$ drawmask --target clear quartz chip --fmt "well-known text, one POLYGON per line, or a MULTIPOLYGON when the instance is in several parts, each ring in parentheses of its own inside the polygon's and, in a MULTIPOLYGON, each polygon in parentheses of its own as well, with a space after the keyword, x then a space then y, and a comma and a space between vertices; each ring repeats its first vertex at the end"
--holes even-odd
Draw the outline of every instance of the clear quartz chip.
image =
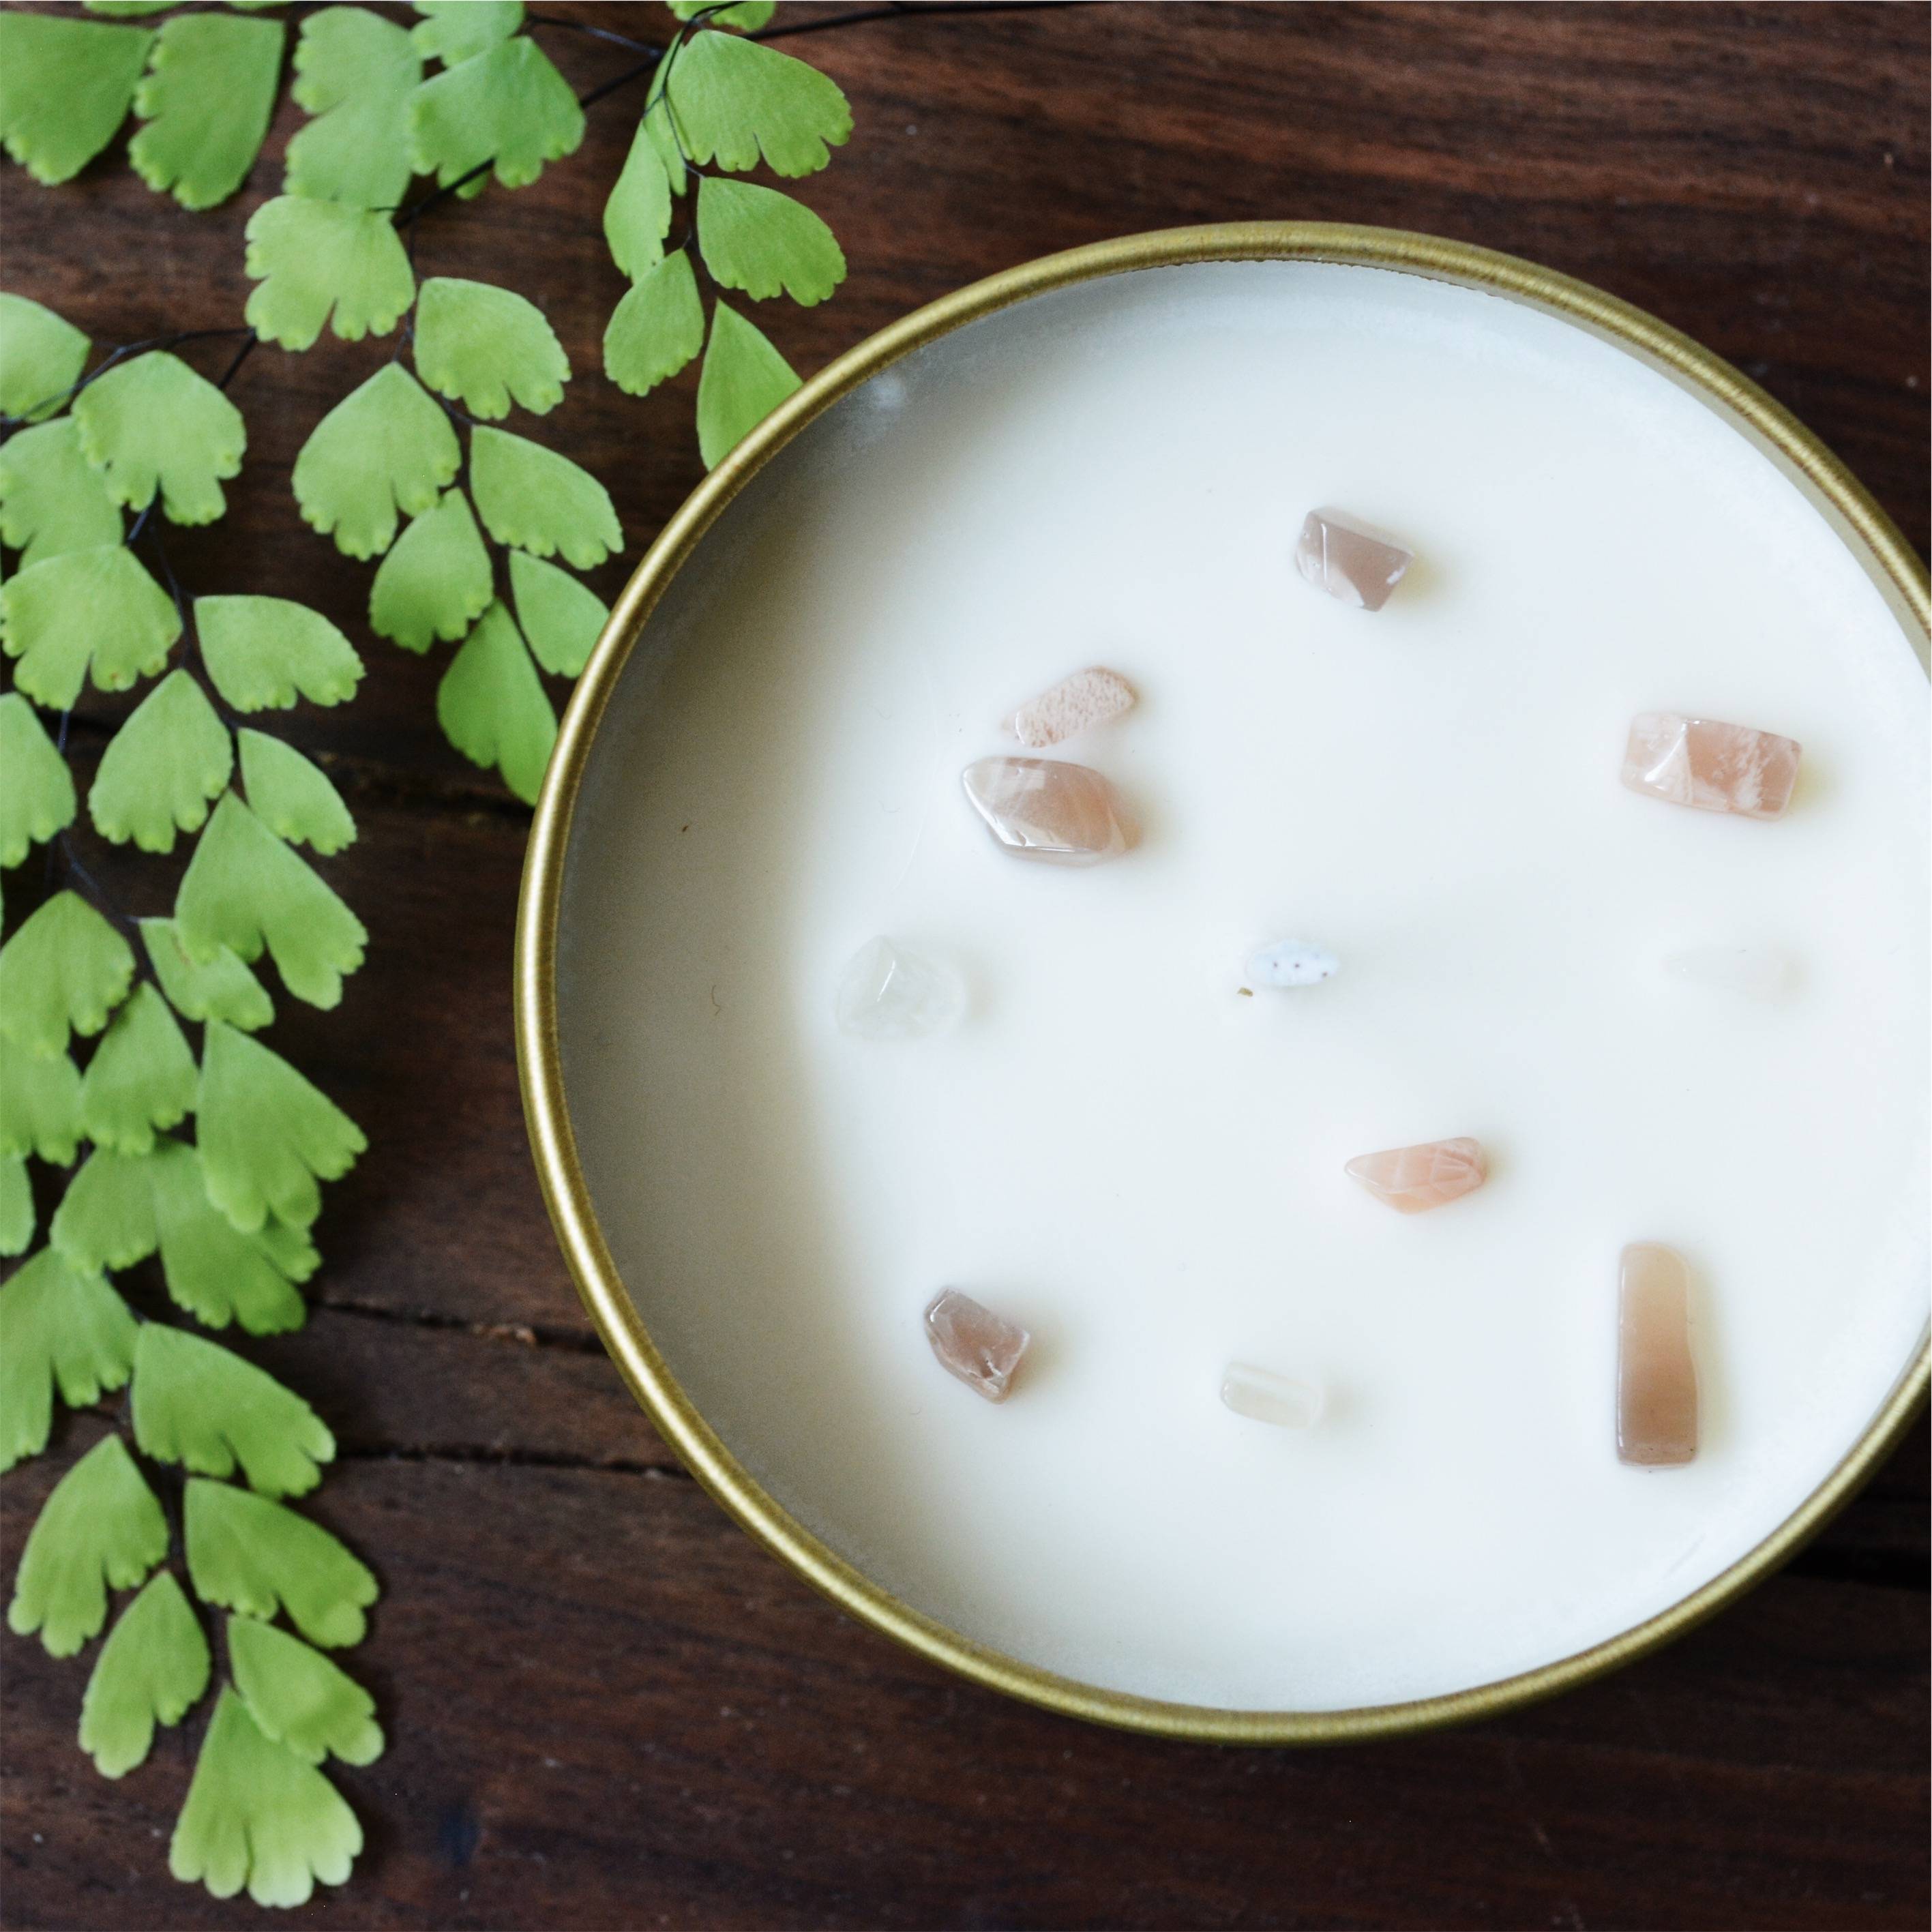
POLYGON ((1256 951, 1247 964, 1247 976, 1257 985, 1274 988, 1294 988, 1315 985, 1334 976, 1339 969, 1339 961, 1334 953, 1304 941, 1282 940, 1256 951))
POLYGON ((1622 775, 1623 783, 1634 790, 1695 808, 1769 820, 1781 816, 1789 802, 1798 769, 1802 747, 1791 739, 1750 728, 1670 712, 1640 713, 1630 723, 1622 775))
POLYGON ((1226 1408, 1246 1418, 1280 1427, 1306 1429, 1318 1421, 1324 1409, 1324 1393, 1319 1386, 1245 1363, 1233 1362, 1224 1369, 1220 1398, 1226 1408))
POLYGON ((1022 746, 1035 749, 1052 746, 1090 727, 1126 712, 1137 701, 1132 687, 1117 673, 1102 667, 1091 667, 1064 678, 1015 711, 1005 724, 1022 746))
POLYGON ((1016 856, 1066 865, 1097 863, 1126 852, 1136 842, 1137 832, 1124 800, 1109 780, 1091 769, 1071 763, 1010 756, 984 758, 967 767, 962 777, 966 795, 999 844, 1016 856))
POLYGON ((1688 1342, 1688 1271, 1681 1256, 1663 1244, 1643 1242, 1629 1244, 1622 1250, 1619 1277, 1617 1436, 1618 1458, 1627 1463, 1647 1466, 1679 1466, 1693 1460, 1697 1448, 1697 1384, 1688 1342))
POLYGON ((867 942, 850 960, 840 980, 834 1004, 838 1030, 854 1037, 876 1040, 897 1040, 927 1036, 945 1030, 956 1022, 964 1006, 964 988, 959 977, 948 968, 904 950, 881 935, 867 942))
POLYGON ((943 1290, 927 1306, 923 1315, 926 1335, 936 1358, 949 1372, 988 1401, 998 1403, 1006 1400, 1012 1378, 1030 1340, 1029 1330, 1003 1318, 956 1289, 943 1290))
POLYGON ((1294 554, 1298 569, 1306 581, 1343 602, 1371 612, 1382 609, 1413 560, 1413 553, 1388 542, 1332 510, 1317 509, 1307 513, 1294 554))
POLYGON ((1376 1196, 1404 1214, 1420 1213, 1450 1202, 1482 1186, 1486 1178, 1486 1162, 1479 1142, 1471 1137, 1456 1138, 1362 1155, 1347 1162, 1346 1172, 1376 1196))

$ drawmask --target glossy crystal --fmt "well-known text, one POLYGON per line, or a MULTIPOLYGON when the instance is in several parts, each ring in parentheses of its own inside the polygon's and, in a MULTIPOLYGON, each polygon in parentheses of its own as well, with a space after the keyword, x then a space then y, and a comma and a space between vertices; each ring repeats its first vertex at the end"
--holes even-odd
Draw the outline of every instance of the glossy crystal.
POLYGON ((1029 758, 994 756, 970 765, 962 776, 966 795, 999 844, 1017 856, 1068 866, 1097 863, 1130 850, 1137 836, 1131 817, 1118 789, 1100 773, 1080 765, 1029 758))
POLYGON ((1319 1386, 1245 1363, 1233 1362, 1224 1370, 1220 1396, 1226 1408, 1246 1418, 1280 1427, 1304 1429, 1318 1421, 1324 1408, 1324 1394, 1319 1386))
POLYGON ((999 1402, 1006 1400, 1012 1378, 1030 1340, 1029 1330, 1002 1317, 956 1289, 943 1290, 928 1306, 923 1315, 926 1334, 935 1357, 949 1372, 989 1402, 999 1402))
POLYGON ((1307 513, 1297 547, 1294 560, 1300 574, 1313 586, 1344 602, 1370 612, 1382 609, 1413 560, 1412 553, 1384 540, 1331 510, 1315 510, 1307 513))
POLYGON ((1247 976, 1255 985, 1273 988, 1297 988, 1315 985, 1334 976, 1339 969, 1339 961, 1334 953, 1303 940, 1279 940, 1256 951, 1247 964, 1247 976))
POLYGON ((1622 774, 1623 782, 1632 790, 1691 808, 1768 820, 1780 816, 1788 804, 1798 772, 1802 747, 1792 740, 1754 728, 1670 712, 1640 713, 1631 722, 1622 774))
POLYGON ((957 975, 945 967, 912 952, 882 936, 870 940, 849 962, 842 976, 836 998, 836 1016, 840 1030, 852 1036, 876 1040, 898 1040, 929 1036, 944 1030, 956 1022, 964 1007, 964 988, 957 975))
POLYGON ((1484 1157, 1479 1142, 1471 1137, 1457 1138, 1365 1154, 1348 1162, 1346 1172, 1382 1200, 1404 1214, 1417 1214, 1442 1205, 1481 1186, 1487 1176, 1484 1157))
POLYGON ((1093 667, 1070 675, 1018 709, 1006 722, 1022 746, 1036 749, 1054 746, 1084 730, 1131 710, 1137 700, 1132 686, 1117 673, 1102 667, 1093 667))
POLYGON ((1660 1243, 1634 1243, 1622 1250, 1619 1277, 1617 1440, 1618 1456, 1624 1462, 1649 1466, 1682 1465, 1694 1459, 1698 1444, 1697 1381, 1688 1343, 1688 1272, 1682 1256, 1660 1243))

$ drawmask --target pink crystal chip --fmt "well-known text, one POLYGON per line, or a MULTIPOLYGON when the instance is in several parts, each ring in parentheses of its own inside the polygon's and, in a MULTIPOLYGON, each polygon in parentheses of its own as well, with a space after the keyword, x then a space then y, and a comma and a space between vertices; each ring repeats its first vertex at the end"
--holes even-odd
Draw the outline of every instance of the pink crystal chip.
POLYGON ((1015 712, 1006 723, 1022 745, 1032 749, 1048 747, 1132 708, 1137 699, 1131 686, 1117 673, 1102 667, 1094 667, 1072 674, 1046 690, 1015 712))
POLYGON ((1669 712, 1646 712, 1632 720, 1622 773, 1623 783, 1633 790, 1694 808, 1771 819, 1781 816, 1789 801, 1798 771, 1802 747, 1790 739, 1753 728, 1669 712))
POLYGON ((1372 612, 1382 608, 1413 560, 1412 553, 1386 542, 1333 511, 1316 509, 1307 514, 1294 554, 1298 569, 1306 581, 1345 603, 1372 612))
POLYGON ((962 774, 966 795, 1000 846, 1018 856, 1066 865, 1094 864, 1124 853, 1134 844, 1137 833, 1124 801, 1112 784, 1099 772, 1080 765, 1034 758, 998 756, 976 761, 962 774))
POLYGON ((928 1339, 938 1360, 952 1374, 989 1402, 999 1402, 1006 1400, 1012 1377, 1030 1342, 1030 1331, 1001 1317, 960 1292, 950 1288, 942 1291, 925 1310, 924 1322, 928 1339))
POLYGON ((1404 1214, 1417 1214, 1444 1204, 1480 1186, 1487 1177, 1480 1144, 1472 1137, 1457 1138, 1366 1154, 1348 1161, 1345 1171, 1379 1198, 1404 1214))
POLYGON ((1617 1442, 1620 1460, 1640 1466, 1678 1466, 1694 1460, 1698 1444, 1697 1382, 1688 1337, 1688 1273, 1682 1258, 1667 1246, 1648 1242, 1629 1244, 1622 1252, 1619 1280, 1617 1442))

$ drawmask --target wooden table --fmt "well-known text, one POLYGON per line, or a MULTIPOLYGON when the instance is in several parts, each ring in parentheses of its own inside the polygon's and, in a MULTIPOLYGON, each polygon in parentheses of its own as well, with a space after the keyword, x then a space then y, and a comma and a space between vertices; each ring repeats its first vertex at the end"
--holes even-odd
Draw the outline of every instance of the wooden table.
MULTIPOLYGON (((277 1040, 366 1126, 373 1150, 326 1210, 314 1316, 303 1334, 249 1350, 316 1400, 343 1444, 317 1510, 379 1568, 386 1592, 356 1670, 376 1690, 392 1750, 344 1780, 370 1848, 326 1921, 343 1927, 1233 1925, 1863 1928, 1922 1925, 1927 1904, 1927 1446, 1924 1429, 1820 1540, 1744 1603, 1664 1654, 1556 1702, 1461 1732, 1330 1752, 1237 1751, 1106 1734, 966 1688, 852 1624, 746 1540, 682 1473, 626 1396, 580 1312, 537 1197, 518 1107, 508 1007, 511 922, 527 815, 444 746, 432 710, 440 668, 370 638, 362 618, 369 574, 298 523, 286 472, 317 416, 389 352, 328 340, 305 357, 260 352, 236 383, 252 442, 227 520, 172 545, 191 590, 276 592, 315 603, 365 644, 374 671, 352 707, 295 716, 351 796, 362 838, 331 873, 373 931, 370 960, 334 1016, 288 1006, 277 1040)), ((853 274, 834 301, 774 326, 804 369, 962 282, 1070 244, 1171 224, 1290 215, 1388 224, 1480 242, 1570 271, 1657 312, 1736 362, 1826 438, 1923 548, 1926 534, 1927 12, 1912 6, 1138 6, 880 20, 799 41, 853 97, 855 140, 806 191, 842 237, 853 274)), ((640 404, 603 381, 596 345, 620 288, 599 218, 641 103, 634 88, 595 108, 583 151, 526 191, 441 206, 421 227, 422 269, 508 281, 543 302, 580 374, 544 434, 608 482, 631 547, 598 580, 607 596, 697 477, 688 380, 640 404)), ((122 1784, 98 1779, 73 1743, 82 1668, 7 1638, 4 1914, 17 1927, 238 1926, 260 1915, 168 1880, 164 1846, 192 1760, 180 1732, 122 1784)), ((239 319, 242 222, 280 177, 266 162, 236 202, 200 217, 152 196, 112 159, 57 192, 6 176, 7 285, 52 303, 106 343, 239 319)), ((539 28, 580 88, 620 70, 627 56, 577 34, 539 28)), ((50 1480, 45 1462, 0 1486, 11 1548, 50 1480)), ((655 37, 663 14, 632 4, 594 9, 600 22, 655 37)), ((143 910, 160 896, 145 860, 122 874, 143 910)), ((70 1423, 52 1464, 101 1426, 70 1423)))

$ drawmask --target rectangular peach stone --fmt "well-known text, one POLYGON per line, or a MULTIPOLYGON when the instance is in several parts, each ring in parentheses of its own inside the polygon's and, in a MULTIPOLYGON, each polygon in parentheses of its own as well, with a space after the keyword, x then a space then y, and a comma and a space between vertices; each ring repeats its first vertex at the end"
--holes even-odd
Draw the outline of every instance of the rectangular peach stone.
POLYGON ((1681 1256, 1660 1243, 1633 1243, 1624 1248, 1620 1263, 1617 1436, 1620 1460, 1642 1466, 1679 1466, 1693 1460, 1697 1448, 1697 1386, 1688 1336, 1688 1271, 1681 1256))
POLYGON ((1668 712, 1647 712, 1632 719, 1622 770, 1622 782, 1632 790, 1695 808, 1769 819, 1780 816, 1788 804, 1798 771, 1802 747, 1794 740, 1750 728, 1668 712))

